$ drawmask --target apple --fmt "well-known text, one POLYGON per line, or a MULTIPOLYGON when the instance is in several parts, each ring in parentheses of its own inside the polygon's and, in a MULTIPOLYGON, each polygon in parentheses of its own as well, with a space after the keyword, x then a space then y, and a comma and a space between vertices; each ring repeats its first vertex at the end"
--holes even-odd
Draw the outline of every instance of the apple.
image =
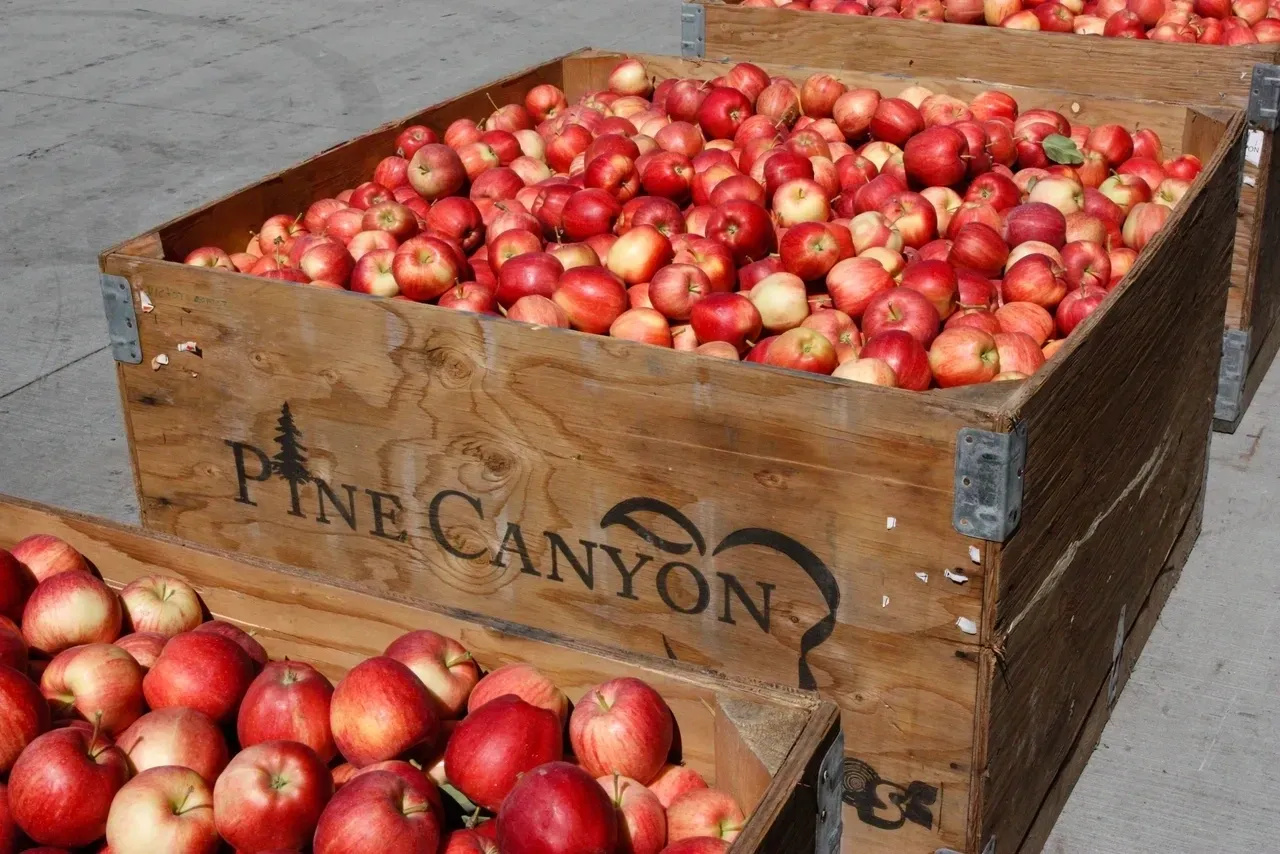
POLYGON ((512 788, 499 814, 497 841, 502 854, 609 854, 618 850, 619 828, 614 806, 604 788, 586 772, 577 766, 557 761, 540 766, 525 774, 512 788))
POLYGON ((0 615, 16 622, 21 620, 23 609, 27 600, 37 584, 37 580, 29 568, 20 562, 8 551, 0 548, 0 615))
POLYGON ((254 676, 254 662, 241 647, 227 637, 208 631, 195 630, 170 638, 159 658, 143 679, 143 692, 148 705, 153 710, 174 707, 188 707, 203 712, 220 723, 232 720, 254 676))
POLYGON ((718 206, 708 219, 706 237, 725 245, 733 255, 734 263, 740 267, 749 262, 758 260, 769 254, 775 244, 775 232, 768 213, 762 206, 743 200, 733 200, 718 206))
POLYGON ((901 287, 913 289, 925 296, 934 306, 940 319, 946 319, 955 309, 958 293, 958 283, 955 270, 947 261, 923 259, 907 267, 902 274, 901 287))
POLYGON ((960 131, 945 125, 938 125, 926 129, 907 140, 904 149, 904 164, 909 180, 919 187, 945 187, 957 185, 968 176, 969 147, 966 138, 960 131))
POLYGON ((1103 244, 1107 241, 1109 231, 1106 221, 1099 217, 1082 211, 1079 211, 1066 216, 1066 232, 1065 236, 1067 243, 1075 242, 1083 240, 1103 244))
POLYGON ((696 112, 696 120, 707 139, 733 139, 736 132, 743 122, 754 113, 752 103, 744 93, 732 88, 713 88, 703 99, 696 112))
POLYGON ((1111 276, 1111 265, 1109 253, 1098 243, 1087 241, 1076 241, 1063 246, 1062 257, 1066 281, 1069 288, 1074 289, 1086 285, 1107 289, 1111 276))
POLYGON ((1123 239, 1125 247, 1140 252, 1164 225, 1171 215, 1171 207, 1156 203, 1143 202, 1135 205, 1126 218, 1123 227, 1123 239))
POLYGON ((1157 204, 1172 208, 1176 207, 1177 203, 1184 197, 1191 187, 1191 181, 1177 178, 1165 178, 1156 188, 1153 194, 1152 201, 1157 204))
POLYGON ((326 222, 331 215, 341 210, 348 209, 348 205, 333 198, 325 198, 312 203, 303 216, 302 224, 306 230, 316 234, 323 234, 326 222))
POLYGON ((926 351, 916 338, 902 329, 889 329, 875 334, 869 334, 860 354, 858 361, 873 359, 884 361, 891 369, 899 387, 915 391, 924 391, 928 388, 932 378, 926 351))
POLYGON ((349 671, 337 685, 330 699, 330 726, 334 742, 343 756, 357 768, 391 759, 414 747, 435 738, 440 729, 440 721, 429 693, 410 668, 386 655, 365 660, 349 671))
POLYGON ((937 215, 931 203, 925 198, 917 193, 909 192, 899 192, 890 197, 880 206, 879 211, 900 233, 905 246, 918 249, 937 237, 937 215))
POLYGON ((691 240, 684 249, 677 252, 673 259, 673 263, 687 263, 698 267, 707 275, 711 291, 716 292, 729 292, 733 289, 737 279, 737 272, 732 253, 727 246, 717 241, 704 237, 691 240))
POLYGON ((1035 253, 1021 258, 1009 267, 1002 282, 1001 289, 1004 302, 1032 302, 1047 309, 1053 309, 1067 293, 1068 287, 1065 277, 1065 270, 1057 260, 1043 254, 1035 253))
POLYGON ((866 184, 858 188, 854 193, 854 212, 859 215, 868 212, 877 212, 887 201, 906 189, 905 183, 894 175, 880 174, 873 178, 866 184))
POLYGON ((666 110, 673 120, 682 121, 695 121, 702 103, 711 91, 711 87, 704 81, 689 79, 677 80, 670 88, 665 105, 666 110))
MULTIPOLYGON (((453 831, 447 835, 441 854, 499 854, 499 850, 495 841, 483 836, 474 829, 463 829, 453 831)), ((484 824, 492 824, 496 826, 496 822, 490 821, 484 824)))
POLYGON ((412 155, 407 172, 408 182, 417 193, 430 202, 453 195, 462 189, 467 179, 467 172, 460 156, 455 150, 447 145, 436 143, 428 143, 420 148, 412 155))
POLYGON ((169 638, 162 634, 151 632, 136 632, 121 637, 115 641, 115 645, 126 651, 142 668, 144 672, 150 669, 158 659, 169 638))
POLYGON ((881 98, 869 124, 869 130, 873 139, 889 142, 901 147, 912 137, 924 129, 924 120, 916 106, 901 98, 881 98))
POLYGON ((6 665, 0 665, 0 775, 9 771, 27 746, 50 728, 50 709, 39 688, 22 673, 6 665))
POLYGON ((678 205, 668 199, 656 197, 636 198, 626 229, 619 228, 619 237, 613 241, 621 240, 621 235, 643 225, 651 226, 670 240, 685 231, 685 221, 678 205))
POLYGON ((900 253, 904 246, 901 235, 884 214, 877 211, 867 211, 854 217, 848 227, 855 252, 859 257, 873 247, 884 247, 900 253))
POLYGON ((995 314, 1003 332, 1023 332, 1034 340, 1038 346, 1043 346, 1053 333, 1055 326, 1054 319, 1045 308, 1034 303, 1026 302, 1009 302, 996 309, 995 314))
POLYGON ((786 182, 779 186, 772 199, 772 208, 779 225, 789 227, 802 222, 824 222, 830 219, 830 206, 825 190, 813 179, 798 178, 786 182))
POLYGON ((568 316, 560 306, 549 298, 539 295, 531 295, 519 298, 507 311, 507 319, 543 326, 561 328, 569 328, 568 316))
POLYGON ((809 157, 793 151, 782 149, 778 149, 765 153, 751 168, 751 176, 764 186, 765 194, 772 199, 782 185, 795 179, 814 179, 814 165, 809 157))
POLYGON ((31 650, 50 656, 76 645, 92 643, 112 643, 120 634, 123 616, 118 596, 100 580, 87 572, 64 572, 49 577, 38 584, 26 602, 21 623, 24 638, 31 650))
POLYGON ((827 288, 833 299, 835 307, 855 320, 862 318, 867 307, 878 294, 894 290, 895 283, 888 270, 873 258, 859 257, 841 261, 834 266, 826 278, 827 288))
POLYGON ((944 238, 936 238, 913 252, 912 266, 917 261, 933 260, 938 261, 945 261, 950 252, 952 241, 944 238))
POLYGON ((772 340, 761 359, 765 364, 796 370, 829 375, 838 365, 839 361, 836 349, 823 334, 815 330, 800 327, 787 330, 772 340))
POLYGON ((400 287, 395 277, 394 271, 397 252, 392 248, 371 250, 360 257, 351 276, 350 287, 352 291, 384 297, 393 297, 400 294, 400 287))
POLYGON ((748 296, 759 312, 764 329, 776 333, 799 326, 809 312, 807 295, 804 281, 795 275, 785 272, 779 272, 768 276, 752 287, 748 296))
POLYGON ((1028 202, 1033 203, 1044 203, 1056 208, 1065 216, 1082 211, 1084 206, 1083 186, 1075 179, 1052 175, 1037 182, 1028 195, 1028 202))
POLYGON ((610 250, 606 264, 610 271, 627 284, 637 284, 651 281, 656 272, 671 261, 674 253, 669 239, 651 225, 640 225, 634 227, 621 236, 610 250))
POLYGON ((180 766, 193 770, 209 783, 216 780, 228 763, 230 754, 221 730, 207 715, 191 708, 172 707, 149 712, 138 719, 120 735, 116 745, 126 754, 133 770, 138 773, 164 766, 180 766))
POLYGON ((93 643, 71 648, 57 654, 41 676, 40 687, 55 719, 87 720, 115 738, 143 714, 143 670, 125 650, 111 644, 93 643))
POLYGON ((329 236, 348 244, 363 228, 364 215, 362 211, 351 208, 345 208, 332 214, 325 220, 324 229, 324 235, 329 236))
POLYGON ((1085 318, 1096 310, 1106 298, 1107 290, 1090 285, 1085 285, 1067 294, 1057 308, 1056 317, 1058 331, 1064 337, 1070 334, 1085 318))
POLYGON ((1165 172, 1169 178, 1175 178, 1193 182, 1202 169, 1202 164, 1199 158, 1194 155, 1185 154, 1171 160, 1167 160, 1162 164, 1165 172))
POLYGON ((239 743, 244 747, 277 740, 286 740, 308 745, 326 764, 336 756, 337 750, 330 728, 330 710, 333 688, 328 679, 310 665, 291 661, 270 662, 250 685, 239 707, 236 727, 239 743))
POLYGON ((906 331, 918 340, 923 348, 931 344, 941 325, 941 318, 933 301, 919 291, 904 286, 878 292, 872 296, 863 313, 862 321, 864 334, 870 338, 883 331, 894 330, 906 331))
POLYGON ((673 842, 696 837, 712 837, 731 842, 738 837, 746 822, 746 817, 732 796, 721 790, 708 788, 687 791, 674 800, 667 811, 669 841, 673 842))
POLYGON ((473 713, 487 702, 507 694, 513 694, 531 705, 553 712, 561 722, 567 722, 569 699, 543 674, 530 664, 514 663, 499 668, 484 676, 472 691, 467 704, 468 714, 473 713))
POLYGON ((477 206, 468 199, 454 196, 440 200, 432 206, 424 219, 426 231, 457 241, 465 252, 471 252, 484 242, 484 227, 483 218, 477 206))
POLYGON ((41 845, 69 848, 87 846, 104 836, 111 802, 130 776, 124 753, 104 735, 88 728, 66 727, 50 731, 32 741, 13 766, 8 779, 9 808, 14 822, 32 840, 41 845))
POLYGON ((997 172, 989 172, 974 178, 962 199, 968 202, 986 202, 998 212, 1002 212, 1018 205, 1021 199, 1021 193, 1013 180, 997 172))
POLYGON ((964 326, 942 330, 932 344, 928 354, 930 368, 939 386, 945 388, 988 382, 1000 372, 999 354, 995 340, 990 334, 975 328, 964 326))
POLYGON ((701 355, 716 358, 722 358, 730 360, 737 361, 741 358, 739 352, 733 345, 726 342, 718 341, 697 345, 694 351, 701 355))
POLYGON ((616 850, 621 854, 659 854, 666 845, 666 819, 665 808, 654 794, 637 780, 616 774, 599 777, 597 781, 608 795, 616 813, 618 828, 618 846, 616 850))
POLYGON ((504 266, 509 260, 521 255, 542 252, 544 243, 540 234, 521 228, 512 228, 493 236, 484 248, 486 262, 495 274, 500 274, 504 266))
POLYGON ((963 204, 962 198, 956 191, 948 187, 925 187, 919 194, 933 206, 935 212, 937 233, 941 237, 947 235, 952 220, 963 204))
POLYGON ((1038 241, 1029 241, 1019 244, 1011 250, 1005 264, 1006 271, 1012 268, 1018 261, 1030 255, 1041 254, 1048 258, 1055 264, 1061 266, 1063 263, 1061 253, 1055 248, 1049 244, 1038 241))
POLYGON ((411 301, 425 302, 435 299, 459 282, 461 277, 460 265, 456 255, 449 245, 439 238, 428 234, 407 240, 395 253, 392 260, 392 273, 401 294, 411 301))
POLYGON ((498 315, 494 286, 473 282, 464 282, 447 291, 438 300, 436 305, 453 310, 492 315, 498 315))
POLYGON ((806 79, 800 89, 800 101, 804 115, 816 118, 832 118, 835 103, 848 91, 847 86, 827 73, 815 73, 806 79))
POLYGON ((464 708, 468 697, 480 678, 479 670, 470 653, 456 641, 428 630, 420 630, 405 634, 392 643, 383 654, 406 665, 419 679, 428 690, 442 719, 458 718, 464 708))
POLYGON ((768 118, 774 124, 786 127, 793 125, 801 113, 801 105, 800 94, 793 84, 772 83, 762 91, 756 102, 756 115, 768 118))
POLYGON ((971 222, 961 227, 954 235, 948 258, 949 263, 958 269, 968 269, 988 278, 998 276, 1004 268, 1010 250, 999 233, 990 226, 979 222, 971 222))
POLYGON ((236 269, 231 257, 223 249, 216 247, 200 247, 187 255, 182 263, 187 265, 229 270, 236 269))
POLYGON ((671 320, 688 320, 694 304, 712 291, 710 279, 700 267, 685 263, 673 263, 661 268, 655 273, 647 291, 650 307, 657 310, 671 320))
POLYGON ((897 386, 897 380, 893 370, 886 361, 878 358, 855 358, 842 363, 835 369, 832 376, 857 382, 893 388, 897 386))
POLYGON ((105 828, 106 840, 112 854, 150 854, 161 851, 171 854, 216 854, 220 844, 214 818, 213 796, 205 780, 190 768, 172 767, 151 768, 131 780, 120 789, 111 804, 105 828))
POLYGON ((784 269, 803 280, 823 279, 840 258, 840 247, 834 231, 825 224, 818 222, 805 222, 790 228, 779 242, 779 252, 784 269))
POLYGON ((950 126, 960 122, 972 121, 973 115, 966 103, 958 98, 946 94, 934 93, 924 98, 918 106, 927 129, 936 126, 950 126))
POLYGON ((698 342, 724 341, 735 346, 740 353, 746 351, 752 343, 757 340, 762 329, 762 319, 759 311, 753 302, 739 293, 714 293, 708 295, 693 306, 690 315, 690 324, 698 342))
POLYGON ((310 842, 321 814, 333 793, 333 779, 323 761, 307 746, 293 741, 268 741, 244 749, 231 760, 214 785, 213 800, 217 831, 226 842, 240 851, 268 851, 274 849, 301 849, 310 842))
MULTIPOLYGON (((565 271, 552 298, 567 314, 572 328, 603 335, 627 307, 627 297, 624 282, 607 268, 598 266, 584 266, 565 271)), ((618 255, 617 266, 632 272, 645 260, 641 256, 642 249, 633 244, 628 247, 628 252, 618 255)), ((650 229, 655 235, 657 230, 650 229)))
POLYGON ((89 572, 90 568, 84 557, 68 543, 52 535, 39 534, 26 537, 15 544, 9 554, 20 565, 39 583, 55 575, 67 572, 89 572))
POLYGON ((348 200, 350 206, 362 211, 382 202, 393 200, 393 193, 392 189, 370 181, 361 184, 354 189, 348 200))
POLYGON ((144 576, 126 585, 119 593, 129 625, 134 632, 155 632, 170 637, 193 629, 201 623, 203 610, 199 597, 191 586, 180 580, 162 576, 144 576))
POLYGON ((738 271, 739 291, 745 296, 749 296, 750 290, 763 279, 775 273, 784 272, 779 255, 770 255, 760 260, 744 266, 738 271))
MULTIPOLYGON (((362 231, 353 236, 347 244, 347 249, 358 266, 358 262, 368 253, 377 250, 396 250, 400 244, 398 240, 388 232, 379 230, 372 231, 362 231)), ((352 281, 356 275, 353 270, 352 281)), ((351 289, 355 290, 354 284, 351 289)))
POLYGON ((588 243, 570 243, 568 244, 559 244, 548 247, 548 252, 560 261, 564 270, 585 266, 599 266, 599 258, 588 243))
POLYGON ((0 665, 8 666, 19 672, 27 672, 29 659, 29 649, 18 625, 8 618, 0 615, 0 665))
MULTIPOLYGON (((728 854, 731 845, 722 839, 711 837, 690 837, 670 844, 663 850, 662 854, 728 854)), ((772 0, 765 0, 766 3, 772 0)))
POLYGON ((998 352, 1001 373, 1015 372, 1028 376, 1032 375, 1044 364, 1045 358, 1040 346, 1031 336, 1021 332, 996 332, 993 336, 998 352))
POLYGON ((1009 245, 1015 247, 1019 244, 1033 240, 1047 243, 1059 250, 1066 242, 1066 217, 1060 210, 1048 204, 1040 202, 1028 202, 1009 209, 1005 215, 1004 238, 1009 245))
POLYGON ((643 680, 627 677, 608 681, 589 690, 575 706, 569 725, 569 736, 575 757, 587 772, 597 777, 616 774, 633 778, 643 784, 653 779, 664 765, 673 740, 674 722, 670 709, 660 695, 643 680))
POLYGON ((669 764, 663 766, 648 785, 649 790, 656 796, 664 809, 669 807, 674 799, 689 790, 708 788, 705 780, 699 772, 686 766, 669 764))
POLYGON ((488 701, 473 711, 456 726, 445 750, 445 772, 450 782, 476 804, 491 810, 497 810, 520 777, 542 764, 560 759, 564 753, 560 718, 552 711, 534 706, 511 693, 488 701))
POLYGON ((437 134, 430 128, 420 125, 413 125, 402 129, 397 136, 395 142, 397 153, 403 157, 410 158, 424 145, 438 141, 437 134))
POLYGON ((349 854, 374 850, 391 854, 414 854, 439 850, 443 833, 443 817, 438 810, 439 795, 433 783, 424 775, 399 774, 391 770, 378 770, 360 774, 341 787, 319 816, 312 849, 317 854, 349 854))
POLYGON ((660 312, 652 308, 639 307, 626 310, 611 324, 608 334, 615 338, 664 347, 672 347, 671 329, 667 318, 660 312))

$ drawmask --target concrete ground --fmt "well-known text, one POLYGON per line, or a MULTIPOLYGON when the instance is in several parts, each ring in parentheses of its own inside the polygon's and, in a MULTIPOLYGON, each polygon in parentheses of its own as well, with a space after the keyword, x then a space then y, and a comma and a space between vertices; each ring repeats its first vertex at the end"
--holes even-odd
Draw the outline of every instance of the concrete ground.
MULTIPOLYGON (((677 5, 671 0, 542 1, 492 0, 453 5, 433 0, 264 4, 245 0, 127 3, 0 2, 0 455, 0 491, 131 522, 137 513, 95 265, 98 250, 385 121, 518 69, 586 45, 667 53, 679 51, 677 5)), ((1280 581, 1274 569, 1280 538, 1275 499, 1280 462, 1280 435, 1267 432, 1280 408, 1280 372, 1273 372, 1235 436, 1215 436, 1204 530, 1181 581, 1049 846, 1053 854, 1197 854, 1280 851, 1280 804, 1271 797, 1280 784, 1280 657, 1275 653, 1280 581)))

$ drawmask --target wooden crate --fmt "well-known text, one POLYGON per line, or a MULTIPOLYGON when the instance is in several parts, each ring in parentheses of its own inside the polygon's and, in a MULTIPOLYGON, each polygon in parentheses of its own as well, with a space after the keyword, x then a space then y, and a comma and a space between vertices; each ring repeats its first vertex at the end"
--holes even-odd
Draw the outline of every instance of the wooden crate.
MULTIPOLYGON (((559 84, 573 97, 601 85, 619 56, 590 50, 537 67, 385 127, 126 243, 102 256, 105 289, 133 307, 145 291, 155 310, 132 317, 139 341, 119 340, 119 378, 144 524, 154 530, 311 569, 389 600, 433 604, 785 685, 819 689, 843 709, 846 746, 845 851, 924 854, 945 847, 975 854, 995 835, 1003 852, 1018 850, 1036 822, 1051 821, 1080 769, 1070 763, 1097 740, 1090 723, 1106 717, 1113 662, 1145 641, 1144 610, 1182 532, 1195 530, 1216 377, 1231 242, 1245 119, 1239 111, 1076 98, 1082 120, 1141 122, 1205 161, 1204 173, 1101 312, 1093 314, 1046 367, 1028 381, 920 394, 735 363, 424 306, 277 283, 174 263, 199 244, 235 244, 268 215, 338 191, 368 174, 403 124, 479 116, 541 81, 559 84), (189 339, 202 347, 202 359, 175 349, 189 339), (163 351, 171 364, 153 371, 149 360, 163 351)), ((714 77, 726 67, 657 56, 642 57, 654 75, 714 77)), ((1061 93, 1017 89, 1024 103, 1068 109, 1061 93)), ((897 91, 912 81, 838 72, 845 79, 897 91)), ((982 88, 963 81, 930 82, 961 95, 982 88)), ((809 69, 770 69, 803 78, 809 69)))
POLYGON ((698 0, 682 5, 682 46, 685 56, 852 69, 867 73, 971 80, 997 88, 1012 85, 1081 92, 1091 96, 1194 105, 1227 106, 1247 111, 1247 143, 1222 340, 1222 360, 1214 414, 1216 431, 1234 432, 1280 347, 1280 214, 1280 169, 1271 165, 1280 96, 1280 45, 1249 45, 1235 48, 1029 32, 973 25, 931 24, 869 17, 742 7, 737 0, 698 0))
POLYGON ((696 668, 632 653, 603 650, 509 623, 498 624, 446 608, 406 605, 364 592, 358 585, 329 583, 317 574, 206 549, 168 537, 0 495, 0 548, 10 547, 31 533, 50 533, 65 539, 89 558, 108 583, 117 589, 140 577, 157 573, 182 579, 196 588, 212 614, 252 631, 273 658, 310 662, 336 683, 348 669, 368 657, 380 655, 390 642, 408 630, 431 629, 462 641, 486 671, 513 662, 531 662, 548 675, 575 702, 594 685, 613 678, 636 675, 655 687, 669 703, 677 722, 683 761, 703 774, 713 785, 732 793, 750 813, 747 826, 731 848, 732 854, 822 854, 838 850, 840 834, 839 779, 842 742, 837 707, 813 694, 725 678, 696 668))

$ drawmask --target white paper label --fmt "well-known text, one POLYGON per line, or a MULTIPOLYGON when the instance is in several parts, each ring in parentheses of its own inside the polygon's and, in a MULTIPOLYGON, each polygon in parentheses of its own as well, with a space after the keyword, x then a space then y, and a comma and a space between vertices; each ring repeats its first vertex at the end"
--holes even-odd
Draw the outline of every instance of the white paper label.
POLYGON ((1247 162, 1257 168, 1260 164, 1263 142, 1263 134, 1262 130, 1250 129, 1247 135, 1245 157, 1247 162))

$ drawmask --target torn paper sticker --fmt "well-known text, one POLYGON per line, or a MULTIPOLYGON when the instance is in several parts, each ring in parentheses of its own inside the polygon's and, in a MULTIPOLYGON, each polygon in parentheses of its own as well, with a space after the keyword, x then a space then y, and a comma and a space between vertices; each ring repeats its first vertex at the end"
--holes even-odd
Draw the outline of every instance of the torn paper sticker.
POLYGON ((915 574, 918 579, 927 584, 929 577, 927 572, 916 572, 915 574))
POLYGON ((944 576, 955 583, 962 584, 969 582, 969 577, 957 571, 953 571, 952 569, 944 569, 944 576))
POLYGON ((891 530, 895 528, 897 524, 896 517, 888 516, 886 521, 886 529, 891 530))
POLYGON ((154 310, 154 306, 148 295, 145 291, 140 291, 139 293, 141 309, 144 314, 150 313, 154 310))
POLYGON ((176 349, 180 352, 188 352, 198 357, 202 357, 202 350, 194 340, 179 343, 176 349))
POLYGON ((978 564, 981 562, 981 552, 976 546, 970 545, 968 550, 970 559, 973 563, 978 564))
POLYGON ((887 607, 890 601, 889 596, 882 596, 882 608, 887 607))
POLYGON ((974 621, 966 617, 957 617, 956 624, 959 629, 966 634, 973 635, 977 635, 977 626, 974 621))
POLYGON ((151 367, 153 371, 159 370, 161 367, 169 364, 169 358, 166 354, 162 353, 153 358, 151 361, 151 367))

